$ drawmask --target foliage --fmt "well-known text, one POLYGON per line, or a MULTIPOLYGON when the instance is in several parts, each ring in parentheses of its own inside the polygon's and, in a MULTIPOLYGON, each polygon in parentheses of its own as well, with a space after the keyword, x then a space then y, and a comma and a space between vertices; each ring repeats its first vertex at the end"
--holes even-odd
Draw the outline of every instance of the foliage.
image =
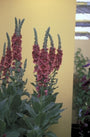
POLYGON ((88 84, 88 80, 90 79, 90 70, 87 70, 86 67, 84 67, 88 62, 88 58, 83 56, 82 51, 81 53, 81 49, 78 49, 75 55, 75 66, 74 81, 74 101, 73 105, 75 110, 76 108, 77 112, 77 121, 81 123, 82 123, 86 122, 84 121, 88 119, 89 121, 90 117, 90 107, 89 109, 90 105, 90 84, 88 84))

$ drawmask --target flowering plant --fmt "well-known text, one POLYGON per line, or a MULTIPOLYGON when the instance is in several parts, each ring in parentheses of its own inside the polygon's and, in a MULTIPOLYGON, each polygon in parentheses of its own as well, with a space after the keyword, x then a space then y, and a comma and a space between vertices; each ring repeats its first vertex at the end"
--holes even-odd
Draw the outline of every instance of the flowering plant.
POLYGON ((0 65, 0 78, 1 82, 0 91, 0 136, 3 137, 56 137, 56 136, 53 132, 49 131, 49 127, 54 124, 58 123, 59 118, 61 117, 61 112, 65 109, 61 109, 62 107, 62 103, 56 103, 56 98, 58 93, 54 93, 54 91, 57 87, 56 88, 57 80, 56 75, 58 70, 59 70, 62 60, 62 55, 60 36, 58 35, 58 45, 57 53, 55 53, 55 50, 53 41, 51 36, 49 32, 50 28, 47 29, 44 40, 43 47, 44 48, 40 49, 38 42, 36 29, 34 29, 35 39, 32 54, 35 65, 34 69, 36 81, 32 84, 35 88, 33 91, 33 93, 30 98, 30 95, 25 88, 27 81, 28 80, 24 81, 23 78, 26 67, 27 60, 25 60, 24 64, 24 68, 22 65, 22 53, 21 55, 22 50, 21 43, 22 43, 21 38, 22 38, 21 33, 21 28, 24 21, 24 19, 18 21, 15 17, 15 32, 13 35, 10 44, 10 39, 8 33, 7 34, 6 33, 8 42, 7 51, 6 48, 6 44, 4 44, 3 55, 0 65), (50 38, 51 44, 49 51, 48 52, 47 43, 48 37, 50 38), (24 95, 28 96, 28 99, 22 99, 23 94, 24 95))
POLYGON ((29 135, 32 136, 30 135, 34 136, 34 133, 36 136, 43 137, 56 137, 56 135, 52 132, 48 130, 49 127, 54 124, 58 123, 59 118, 61 117, 61 112, 65 109, 61 109, 62 105, 62 103, 56 103, 56 99, 58 92, 54 94, 54 90, 58 87, 56 87, 57 81, 56 75, 58 70, 59 70, 62 60, 62 54, 60 37, 58 34, 58 46, 57 53, 55 53, 55 50, 53 41, 51 36, 49 32, 50 30, 50 28, 48 28, 45 34, 43 45, 43 47, 44 48, 40 49, 38 42, 36 29, 34 29, 35 38, 35 42, 34 42, 32 54, 33 58, 33 62, 35 63, 34 71, 36 80, 34 84, 33 82, 32 84, 35 88, 32 95, 31 102, 32 105, 36 114, 36 121, 34 124, 34 126, 32 132, 31 131, 29 135), (51 46, 49 50, 47 47, 48 36, 50 38, 51 46), (35 130, 35 125, 37 125, 38 131, 37 133, 35 130))
POLYGON ((81 52, 81 48, 80 50, 79 48, 75 55, 75 67, 74 82, 74 104, 73 102, 74 107, 77 111, 77 121, 80 125, 80 126, 82 137, 84 133, 81 131, 84 131, 85 127, 86 127, 90 126, 88 125, 90 121, 90 69, 87 70, 86 67, 88 67, 90 64, 89 62, 88 64, 88 58, 85 58, 81 52))
POLYGON ((33 48, 32 57, 33 55, 33 62, 35 63, 34 72, 36 72, 36 88, 38 95, 39 98, 42 95, 46 95, 52 93, 49 90, 49 88, 53 82, 56 82, 51 80, 53 72, 54 74, 54 78, 56 74, 59 69, 62 61, 62 56, 63 54, 61 48, 61 43, 59 34, 58 36, 58 44, 57 55, 55 52, 56 48, 55 50, 54 45, 51 35, 49 34, 50 28, 48 28, 45 35, 43 46, 43 47, 40 51, 40 48, 38 44, 37 35, 36 29, 34 29, 35 36, 35 40, 33 48), (51 42, 51 46, 49 50, 47 47, 47 38, 49 37, 51 42), (42 88, 44 88, 44 92, 41 91, 42 88))
POLYGON ((84 98, 87 98, 85 96, 85 92, 82 88, 82 81, 84 80, 84 76, 85 78, 87 74, 87 71, 85 67, 81 67, 84 66, 86 63, 87 65, 88 58, 85 58, 82 53, 81 50, 82 49, 78 49, 76 53, 75 54, 75 61, 74 59, 75 66, 74 81, 74 85, 73 89, 74 93, 73 91, 74 97, 74 102, 73 103, 74 109, 78 110, 76 111, 77 113, 77 122, 81 123, 80 122, 80 111, 83 105, 84 98))
MULTIPOLYGON (((90 134, 90 68, 89 68, 87 74, 88 75, 85 75, 82 79, 82 83, 81 87, 84 92, 84 96, 82 100, 83 101, 83 105, 81 109, 80 110, 79 114, 81 121, 81 129, 83 134, 85 128, 88 128, 87 133, 89 136, 90 134)), ((90 65, 89 61, 87 64, 82 67, 89 67, 90 66, 90 65)))
POLYGON ((10 43, 10 38, 8 34, 9 33, 6 33, 8 44, 7 42, 7 47, 6 49, 6 44, 4 44, 3 53, 3 55, 1 59, 0 66, 0 103, 0 137, 18 137, 23 134, 24 131, 21 126, 20 127, 17 123, 19 120, 19 116, 16 114, 24 111, 24 102, 26 102, 26 99, 24 100, 21 99, 23 95, 25 95, 29 97, 29 93, 26 91, 25 86, 25 85, 27 81, 28 80, 24 81, 23 82, 23 78, 26 67, 26 63, 27 61, 25 59, 24 66, 25 67, 22 67, 21 56, 21 28, 24 21, 25 20, 19 20, 18 23, 16 17, 15 19, 15 23, 16 27, 15 28, 15 32, 12 38, 11 42, 10 43), (12 45, 11 43, 12 41, 12 45))

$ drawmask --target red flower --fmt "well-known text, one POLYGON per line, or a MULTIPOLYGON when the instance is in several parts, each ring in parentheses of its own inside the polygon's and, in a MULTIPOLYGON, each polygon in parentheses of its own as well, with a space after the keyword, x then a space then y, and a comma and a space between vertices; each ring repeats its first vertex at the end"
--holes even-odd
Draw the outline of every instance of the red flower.
POLYGON ((55 57, 54 67, 57 71, 58 70, 62 62, 62 54, 63 56, 62 50, 58 49, 57 51, 57 55, 56 53, 55 57))
POLYGON ((48 95, 48 90, 46 90, 44 91, 46 96, 48 95))
POLYGON ((6 134, 4 134, 3 137, 6 137, 6 134))
POLYGON ((0 64, 0 73, 3 69, 3 66, 5 58, 5 57, 2 56, 2 58, 0 64))
POLYGON ((37 72, 37 81, 40 81, 41 84, 41 81, 43 85, 45 79, 45 81, 48 81, 48 76, 50 71, 48 70, 50 70, 49 61, 48 53, 46 49, 42 49, 40 53, 39 58, 37 63, 38 67, 37 72))
POLYGON ((38 45, 34 45, 33 48, 32 57, 33 55, 33 62, 36 63, 38 62, 40 50, 38 45))
POLYGON ((22 36, 20 35, 21 36, 17 36, 14 32, 14 35, 12 37, 12 45, 18 45, 16 46, 21 45, 22 40, 21 42, 21 40, 22 36))
POLYGON ((9 78, 7 77, 6 76, 7 72, 9 75, 9 68, 11 67, 12 59, 12 53, 10 48, 7 48, 6 54, 4 59, 3 68, 3 76, 5 76, 5 78, 9 78))
POLYGON ((53 47, 51 47, 49 51, 49 57, 50 63, 49 61, 50 65, 50 73, 53 71, 54 67, 55 54, 55 48, 53 47))
POLYGON ((40 88, 38 85, 36 88, 37 92, 39 92, 40 88))
MULTIPOLYGON (((15 61, 21 62, 22 59, 21 53, 22 51, 21 42, 22 44, 21 38, 23 37, 21 35, 19 36, 18 37, 15 33, 12 38, 12 49, 13 57, 13 61, 14 61, 12 65, 14 65, 11 67, 15 68, 15 61)), ((21 64, 22 64, 23 63, 21 63, 21 64)), ((21 65, 20 66, 21 68, 21 65)))
MULTIPOLYGON (((35 46, 34 44, 32 53, 33 61, 35 63, 34 72, 36 72, 36 81, 37 85, 36 90, 38 92, 38 96, 39 98, 41 94, 44 95, 40 91, 41 87, 45 87, 45 90, 47 86, 48 86, 48 82, 50 81, 50 74, 54 69, 58 70, 61 64, 62 60, 62 50, 60 50, 60 46, 58 50, 57 49, 57 54, 55 54, 55 48, 52 46, 49 51, 49 52, 48 54, 47 44, 45 42, 42 49, 40 50, 39 46, 37 46, 39 45, 35 43, 35 46)), ((46 95, 48 94, 48 90, 46 90, 44 92, 45 96, 46 95)), ((48 40, 44 41, 46 42, 48 40)), ((35 40, 37 40, 36 38, 35 40)))

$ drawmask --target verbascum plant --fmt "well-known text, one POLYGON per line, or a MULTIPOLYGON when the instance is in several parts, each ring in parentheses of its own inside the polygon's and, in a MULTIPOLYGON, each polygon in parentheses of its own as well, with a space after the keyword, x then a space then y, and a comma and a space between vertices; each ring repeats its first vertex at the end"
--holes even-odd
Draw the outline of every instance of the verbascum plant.
POLYGON ((23 78, 26 67, 26 63, 27 61, 25 59, 24 66, 25 67, 22 67, 21 60, 21 28, 24 20, 19 20, 17 24, 17 20, 15 17, 15 22, 16 26, 15 27, 15 31, 14 36, 13 36, 11 41, 8 33, 6 33, 7 39, 7 47, 6 49, 6 44, 4 44, 3 54, 0 65, 0 78, 1 82, 0 91, 0 137, 19 137, 24 135, 25 129, 18 125, 18 121, 20 120, 19 116, 16 114, 19 113, 24 112, 24 105, 27 101, 26 99, 22 100, 21 97, 25 95, 29 97, 29 93, 26 91, 25 86, 25 85, 27 81, 24 81, 23 78), (11 43, 12 41, 12 45, 11 43))
POLYGON ((58 48, 56 53, 56 51, 52 37, 50 34, 50 26, 47 30, 45 34, 43 45, 42 49, 40 49, 38 42, 37 33, 35 27, 34 29, 35 39, 32 53, 33 61, 35 64, 34 71, 35 79, 36 77, 35 82, 30 83, 34 86, 33 94, 30 96, 25 87, 27 80, 25 82, 23 79, 24 73, 26 68, 27 60, 25 60, 24 64, 24 68, 22 65, 22 39, 21 30, 24 19, 22 21, 19 19, 15 18, 15 31, 13 35, 11 41, 8 33, 6 33, 8 43, 6 49, 6 44, 4 44, 3 54, 0 65, 0 78, 1 82, 0 91, 0 137, 56 137, 55 133, 49 130, 51 126, 52 125, 58 123, 59 118, 61 118, 61 112, 65 110, 63 109, 62 108, 62 103, 56 103, 56 98, 58 94, 58 92, 54 92, 54 91, 57 87, 56 85, 58 80, 56 77, 57 74, 62 62, 62 56, 63 54, 61 48, 61 42, 59 34, 58 36, 58 48), (50 43, 51 43, 50 49, 49 50, 47 46, 48 38, 50 39, 50 43), (28 96, 28 100, 24 98, 22 101, 22 96, 25 96, 24 95, 28 96))

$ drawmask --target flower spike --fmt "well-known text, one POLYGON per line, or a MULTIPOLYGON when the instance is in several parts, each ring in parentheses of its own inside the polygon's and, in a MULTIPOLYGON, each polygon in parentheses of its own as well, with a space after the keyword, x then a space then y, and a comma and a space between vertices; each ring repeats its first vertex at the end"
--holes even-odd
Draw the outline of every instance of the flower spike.
POLYGON ((59 33, 57 36, 58 36, 58 49, 61 49, 61 41, 59 33))
POLYGON ((47 31, 46 31, 43 44, 43 48, 45 48, 46 50, 47 46, 48 36, 49 35, 50 27, 48 27, 47 31))
POLYGON ((15 18, 15 33, 18 37, 20 35, 22 26, 24 22, 25 19, 24 18, 21 22, 20 18, 18 22, 16 16, 15 18))
POLYGON ((50 41, 51 43, 51 47, 54 47, 54 43, 51 35, 49 34, 50 41))
POLYGON ((6 33, 8 43, 8 47, 10 50, 10 38, 8 33, 6 33))
POLYGON ((35 38, 34 45, 38 45, 38 43, 37 32, 35 28, 34 29, 34 35, 35 37, 34 40, 35 38))
POLYGON ((3 52, 3 57, 5 57, 5 53, 6 47, 6 43, 4 43, 3 52))
POLYGON ((18 28, 17 19, 15 16, 15 33, 17 33, 18 28))
POLYGON ((21 31, 21 29, 25 19, 21 19, 23 20, 21 22, 19 18, 19 34, 21 31))

